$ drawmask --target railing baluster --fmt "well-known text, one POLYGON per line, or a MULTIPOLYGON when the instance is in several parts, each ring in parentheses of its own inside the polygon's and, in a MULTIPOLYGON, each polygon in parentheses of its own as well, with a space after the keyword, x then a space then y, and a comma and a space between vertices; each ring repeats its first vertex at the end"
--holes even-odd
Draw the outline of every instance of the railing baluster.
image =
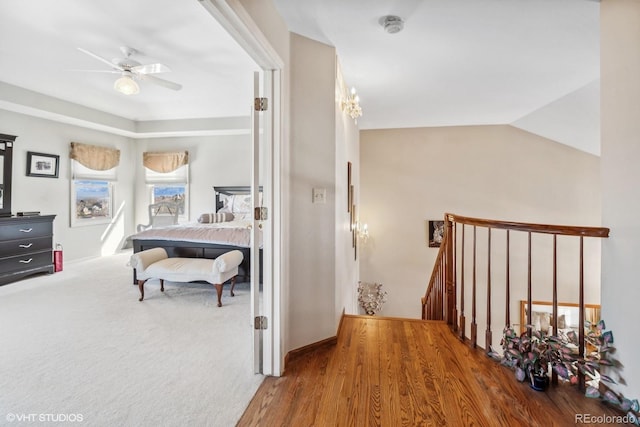
MULTIPOLYGON (((453 303, 453 328, 454 332, 458 330, 457 291, 457 223, 455 223, 452 229, 453 230, 452 239, 448 243, 453 245, 453 262, 451 267, 450 272, 452 272, 453 280, 452 305, 453 303)), ((452 222, 449 220, 450 224, 452 222)))
MULTIPOLYGON (((579 266, 580 270, 579 275, 579 325, 578 329, 579 349, 579 354, 582 358, 585 354, 585 312, 584 289, 584 237, 580 235, 580 245, 579 254, 580 252, 579 266)), ((578 379, 579 381, 579 387, 582 391, 585 387, 585 375, 579 371, 578 379)))
POLYGON ((510 230, 507 229, 506 232, 506 292, 505 322, 505 326, 511 326, 510 313, 510 230))
POLYGON ((465 305, 465 286, 464 288, 465 280, 465 226, 463 223, 462 227, 461 248, 461 276, 460 281, 461 285, 460 312, 460 338, 464 341, 466 330, 465 305))
POLYGON ((474 224, 473 233, 473 265, 472 288, 472 312, 471 335, 471 345, 475 348, 477 345, 477 335, 476 312, 476 288, 477 286, 476 279, 476 227, 474 224))
POLYGON ((487 248, 487 314, 486 321, 485 344, 485 351, 489 351, 491 347, 492 342, 491 319, 491 253, 491 229, 489 226, 487 241, 488 239, 487 248))
POLYGON ((440 290, 441 296, 440 301, 442 309, 443 315, 441 320, 445 320, 447 316, 446 309, 447 311, 447 305, 445 300, 445 296, 447 291, 447 283, 445 278, 446 268, 446 261, 443 259, 441 262, 441 283, 440 290))
MULTIPOLYGON (((530 230, 528 233, 528 264, 527 287, 527 325, 532 324, 532 234, 530 230)), ((530 336, 533 328, 528 328, 527 330, 530 336)))
POLYGON ((452 223, 446 215, 445 216, 446 234, 444 239, 446 244, 445 249, 445 254, 443 274, 445 274, 444 281, 446 301, 445 308, 446 306, 446 320, 448 324, 453 326, 454 322, 455 292, 454 293, 453 271, 454 267, 453 262, 453 230, 452 223))
POLYGON ((442 320, 442 313, 441 315, 442 307, 442 259, 437 262, 441 265, 438 267, 440 271, 439 272, 437 282, 438 280, 438 285, 436 288, 436 308, 438 315, 438 320, 442 320))
MULTIPOLYGON (((558 309, 557 286, 557 235, 553 234, 553 285, 552 308, 552 320, 551 320, 553 335, 558 335, 557 329, 558 309)), ((558 381, 557 374, 553 369, 552 371, 552 383, 556 385, 558 381)))

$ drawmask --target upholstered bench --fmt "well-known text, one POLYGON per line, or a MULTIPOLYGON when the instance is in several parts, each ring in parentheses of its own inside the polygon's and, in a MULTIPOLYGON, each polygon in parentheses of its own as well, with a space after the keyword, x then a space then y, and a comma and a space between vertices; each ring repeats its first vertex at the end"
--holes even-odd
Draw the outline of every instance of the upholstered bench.
POLYGON ((214 285, 217 292, 218 307, 221 307, 222 288, 225 282, 231 279, 231 296, 234 296, 233 290, 238 272, 238 267, 244 258, 241 251, 235 250, 222 254, 215 259, 174 257, 169 258, 165 248, 153 248, 133 254, 130 259, 129 265, 135 269, 138 284, 141 296, 138 301, 144 301, 144 283, 151 278, 160 279, 161 291, 164 292, 164 280, 180 282, 205 281, 214 285))

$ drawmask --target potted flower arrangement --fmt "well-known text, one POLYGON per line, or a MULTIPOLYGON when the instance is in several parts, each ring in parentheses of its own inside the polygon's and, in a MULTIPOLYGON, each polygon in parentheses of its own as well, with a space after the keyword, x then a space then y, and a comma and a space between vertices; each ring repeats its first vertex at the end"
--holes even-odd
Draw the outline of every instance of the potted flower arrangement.
MULTIPOLYGON (((553 369, 560 377, 574 384, 578 383, 578 373, 583 374, 586 380, 586 397, 600 397, 599 382, 602 381, 615 384, 614 380, 609 376, 601 374, 601 368, 614 365, 613 361, 609 359, 607 355, 614 350, 613 344, 613 335, 611 331, 605 331, 605 322, 601 319, 595 326, 587 322, 585 328, 586 351, 584 356, 579 355, 576 350, 579 344, 578 335, 575 331, 571 331, 566 334, 566 338, 556 338, 552 344, 554 348, 553 369)), ((606 401, 608 396, 602 396, 606 401)), ((610 403, 620 403, 616 401, 610 403)))
POLYGON ((530 331, 533 328, 529 324, 526 331, 521 334, 516 333, 513 327, 508 326, 504 329, 501 344, 504 351, 502 355, 492 350, 491 350, 488 355, 498 360, 504 365, 514 369, 516 378, 520 381, 528 380, 533 389, 541 391, 547 388, 549 381, 548 373, 554 350, 549 342, 548 336, 545 332, 536 330, 530 331))
POLYGON ((580 373, 584 375, 586 388, 585 395, 592 398, 599 398, 625 412, 631 424, 640 425, 640 404, 637 399, 629 399, 605 387, 601 387, 600 381, 615 384, 615 379, 601 373, 603 367, 617 367, 616 362, 608 356, 615 350, 613 346, 613 335, 611 331, 606 331, 604 321, 600 320, 597 324, 585 323, 586 352, 584 356, 578 355, 579 337, 574 330, 560 336, 551 335, 532 329, 532 325, 527 325, 527 331, 520 335, 510 326, 504 329, 501 343, 504 353, 500 354, 492 349, 488 355, 514 370, 516 378, 520 381, 529 380, 533 389, 544 390, 549 384, 548 370, 550 366, 561 379, 577 385, 580 373))

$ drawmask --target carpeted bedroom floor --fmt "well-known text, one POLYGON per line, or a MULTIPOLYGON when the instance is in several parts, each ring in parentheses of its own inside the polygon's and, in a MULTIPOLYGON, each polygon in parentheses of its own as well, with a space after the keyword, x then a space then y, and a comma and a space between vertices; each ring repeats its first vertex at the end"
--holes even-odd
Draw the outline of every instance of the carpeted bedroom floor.
POLYGON ((167 426, 234 426, 262 381, 262 376, 253 374, 249 284, 238 284, 233 299, 226 285, 223 294, 223 307, 216 307, 215 291, 211 285, 166 283, 164 294, 160 293, 158 281, 149 281, 145 288, 145 300, 138 303, 138 287, 132 285, 131 269, 126 266, 130 252, 67 264, 63 272, 38 276, 0 287, 0 425, 167 426))

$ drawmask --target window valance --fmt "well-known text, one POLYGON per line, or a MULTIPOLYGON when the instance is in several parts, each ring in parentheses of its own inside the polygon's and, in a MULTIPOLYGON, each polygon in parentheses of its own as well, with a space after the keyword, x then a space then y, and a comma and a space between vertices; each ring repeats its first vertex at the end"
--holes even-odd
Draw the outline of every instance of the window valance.
POLYGON ((188 164, 188 151, 182 152, 143 152, 143 165, 147 168, 155 172, 162 173, 168 173, 176 171, 179 168, 188 164))
POLYGON ((111 148, 97 146, 75 142, 71 142, 70 158, 78 162, 87 168, 94 170, 103 171, 115 168, 119 164, 120 156, 120 150, 111 148))

